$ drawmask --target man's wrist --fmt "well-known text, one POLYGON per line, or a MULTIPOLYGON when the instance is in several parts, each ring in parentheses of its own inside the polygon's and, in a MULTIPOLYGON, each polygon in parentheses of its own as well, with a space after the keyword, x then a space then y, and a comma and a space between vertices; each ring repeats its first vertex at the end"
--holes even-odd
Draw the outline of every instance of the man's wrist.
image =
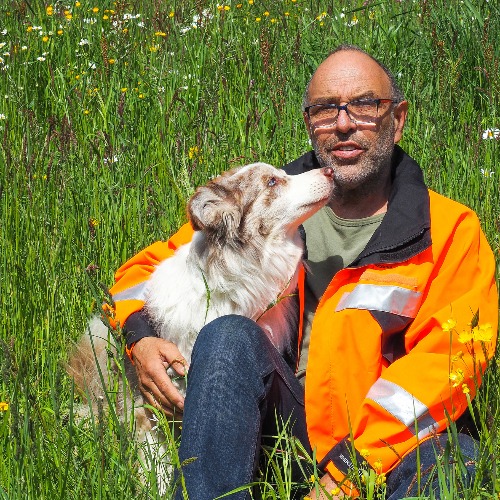
POLYGON ((127 353, 132 351, 134 345, 143 338, 148 337, 158 337, 158 336, 148 318, 144 310, 139 311, 134 313, 127 319, 123 328, 126 343, 127 353))

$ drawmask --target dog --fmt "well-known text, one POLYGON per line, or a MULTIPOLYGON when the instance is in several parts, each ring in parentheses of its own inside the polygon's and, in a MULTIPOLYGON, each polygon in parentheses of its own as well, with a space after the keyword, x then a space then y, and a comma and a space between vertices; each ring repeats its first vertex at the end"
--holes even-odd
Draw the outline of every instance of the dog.
MULTIPOLYGON (((147 283, 144 308, 159 335, 175 344, 189 363, 192 349, 199 331, 209 322, 224 315, 237 314, 253 319, 263 328, 276 348, 283 354, 290 351, 292 342, 297 332, 298 314, 296 294, 299 267, 304 251, 304 243, 299 231, 299 225, 328 202, 333 190, 333 170, 327 167, 292 176, 265 163, 254 163, 229 170, 196 190, 188 203, 188 216, 195 232, 191 242, 180 247, 173 256, 158 264, 147 283)), ((106 387, 110 352, 108 329, 95 317, 78 345, 68 364, 68 371, 75 379, 76 385, 87 389, 95 399, 104 400, 102 377, 106 387)), ((151 420, 151 413, 144 406, 133 367, 127 361, 126 374, 134 393, 136 425, 139 440, 156 446, 158 456, 165 454, 151 420)), ((177 384, 182 393, 186 387, 181 379, 177 384)), ((111 349, 115 356, 120 355, 117 349, 111 349)))

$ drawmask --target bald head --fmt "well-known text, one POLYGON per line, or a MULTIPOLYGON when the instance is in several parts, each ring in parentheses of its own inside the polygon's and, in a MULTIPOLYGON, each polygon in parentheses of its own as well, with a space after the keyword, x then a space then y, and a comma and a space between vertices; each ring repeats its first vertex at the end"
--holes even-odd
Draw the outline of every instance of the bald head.
POLYGON ((321 86, 325 92, 328 86, 337 85, 337 89, 341 86, 361 87, 367 88, 366 82, 373 86, 372 95, 364 94, 356 97, 378 97, 391 98, 398 102, 403 101, 404 97, 394 77, 388 68, 379 61, 358 47, 350 45, 341 45, 336 49, 319 65, 308 84, 305 91, 303 101, 303 108, 313 103, 314 95, 311 95, 311 88, 315 91, 321 86), (375 95, 379 89, 382 94, 375 95), (364 79, 365 85, 362 85, 364 79), (357 80, 359 85, 355 84, 357 80))

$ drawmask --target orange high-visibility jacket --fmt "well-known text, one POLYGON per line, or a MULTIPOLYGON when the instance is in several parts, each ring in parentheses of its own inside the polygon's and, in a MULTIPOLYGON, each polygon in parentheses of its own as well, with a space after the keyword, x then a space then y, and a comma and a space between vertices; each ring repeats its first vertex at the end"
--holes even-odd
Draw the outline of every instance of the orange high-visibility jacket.
MULTIPOLYGON (((475 213, 466 207, 427 189, 420 167, 396 145, 393 161, 393 185, 385 217, 364 250, 356 260, 333 277, 318 306, 312 326, 306 377, 306 416, 310 441, 321 467, 329 471, 337 482, 343 481, 351 470, 365 459, 378 472, 388 472, 422 440, 442 431, 467 410, 467 396, 474 397, 489 359, 494 353, 498 323, 498 298, 495 280, 495 261, 475 213)), ((141 310, 143 304, 142 287, 157 263, 173 254, 177 247, 191 240, 193 229, 187 224, 167 242, 158 242, 147 248, 119 269, 111 292, 115 302, 115 318, 122 326, 131 313, 141 310)), ((295 174, 318 167, 314 153, 310 152, 284 168, 290 173, 295 174)), ((303 308, 304 279, 298 285, 303 308)))

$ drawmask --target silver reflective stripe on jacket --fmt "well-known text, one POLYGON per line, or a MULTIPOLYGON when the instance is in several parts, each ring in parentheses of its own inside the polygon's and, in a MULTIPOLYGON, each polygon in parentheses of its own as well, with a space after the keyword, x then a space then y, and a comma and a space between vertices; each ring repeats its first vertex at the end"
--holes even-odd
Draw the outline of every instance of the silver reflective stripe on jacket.
POLYGON ((433 432, 438 426, 437 422, 432 418, 426 405, 424 404, 400 386, 392 382, 379 378, 372 386, 367 394, 366 398, 374 401, 406 426, 413 435, 417 435, 421 439, 433 432))
POLYGON ((145 281, 133 286, 126 289, 113 295, 114 302, 117 302, 127 300, 136 300, 145 301, 145 293, 147 281, 145 281))
POLYGON ((366 284, 358 284, 352 292, 346 293, 342 296, 336 308, 337 312, 346 309, 358 309, 382 311, 402 316, 414 318, 420 304, 421 296, 421 292, 410 290, 406 288, 395 286, 376 285, 366 284))

